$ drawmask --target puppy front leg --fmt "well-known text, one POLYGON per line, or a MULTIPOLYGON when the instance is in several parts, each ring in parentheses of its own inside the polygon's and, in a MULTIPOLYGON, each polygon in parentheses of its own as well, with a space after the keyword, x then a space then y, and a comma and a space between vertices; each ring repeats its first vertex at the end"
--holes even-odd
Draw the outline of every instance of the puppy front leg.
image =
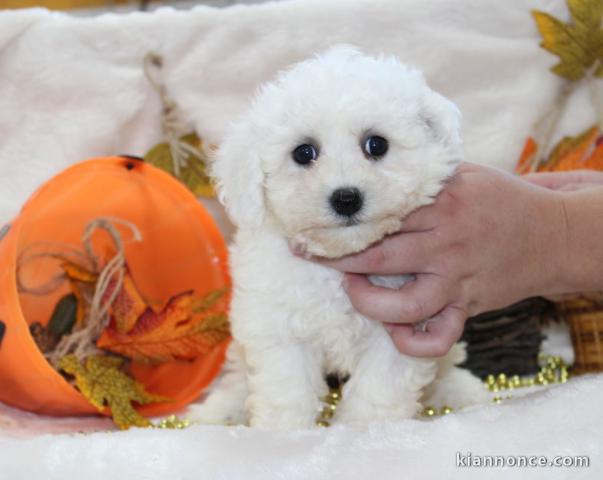
POLYGON ((189 405, 187 412, 188 419, 197 422, 207 424, 244 424, 247 420, 245 414, 245 401, 248 395, 246 366, 243 349, 239 343, 233 340, 228 349, 226 361, 221 373, 208 388, 207 396, 202 402, 189 405))
POLYGON ((365 424, 374 420, 410 419, 417 414, 421 406, 419 401, 424 387, 433 380, 436 370, 435 360, 413 358, 400 354, 383 328, 380 326, 374 333, 350 378, 343 388, 343 397, 335 415, 335 422, 365 424))
POLYGON ((260 347, 256 346, 246 346, 246 358, 248 366, 248 377, 249 395, 246 406, 251 426, 270 429, 307 428, 314 426, 319 408, 319 398, 326 393, 326 388, 323 380, 319 362, 314 352, 307 346, 296 343, 260 347))

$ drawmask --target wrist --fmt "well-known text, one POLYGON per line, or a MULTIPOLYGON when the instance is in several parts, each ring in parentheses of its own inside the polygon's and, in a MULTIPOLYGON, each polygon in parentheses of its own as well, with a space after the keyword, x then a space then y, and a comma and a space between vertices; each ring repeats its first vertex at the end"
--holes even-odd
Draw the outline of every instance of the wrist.
POLYGON ((557 274, 557 287, 554 293, 567 294, 603 290, 603 188, 599 187, 558 194, 562 197, 565 218, 565 228, 563 233, 564 243, 560 250, 559 267, 557 274))
POLYGON ((530 273, 527 294, 523 298, 531 296, 547 296, 565 293, 569 287, 568 282, 568 272, 571 266, 568 260, 568 251, 569 247, 568 238, 570 228, 568 214, 567 195, 557 191, 539 189, 534 192, 536 196, 534 203, 536 212, 533 218, 533 224, 529 226, 531 239, 532 262, 527 262, 525 269, 530 273))
POLYGON ((480 292, 474 304, 479 313, 504 307, 530 297, 556 295, 561 287, 561 280, 565 278, 565 229, 566 219, 562 193, 537 187, 529 187, 517 193, 518 198, 510 222, 513 226, 509 231, 512 236, 505 236, 505 245, 500 246, 500 254, 497 261, 503 274, 495 286, 486 281, 475 285, 475 291, 480 292))

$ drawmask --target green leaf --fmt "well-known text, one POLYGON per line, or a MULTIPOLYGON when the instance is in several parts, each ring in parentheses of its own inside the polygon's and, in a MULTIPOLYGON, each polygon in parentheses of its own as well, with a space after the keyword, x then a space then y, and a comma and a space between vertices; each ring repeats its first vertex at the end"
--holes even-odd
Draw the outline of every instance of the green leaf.
POLYGON ((72 293, 66 295, 61 298, 55 307, 46 329, 53 335, 60 338, 62 336, 71 332, 76 321, 78 303, 75 295, 72 293))

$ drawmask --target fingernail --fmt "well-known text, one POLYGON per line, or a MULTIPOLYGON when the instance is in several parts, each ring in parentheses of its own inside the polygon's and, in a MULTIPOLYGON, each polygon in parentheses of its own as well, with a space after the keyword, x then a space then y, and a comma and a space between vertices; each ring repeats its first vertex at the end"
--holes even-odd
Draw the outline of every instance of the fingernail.
POLYGON ((307 255, 306 249, 304 244, 300 242, 290 242, 290 249, 295 256, 304 257, 304 259, 307 255))
POLYGON ((414 332, 427 332, 428 330, 428 323, 430 319, 428 319, 418 322, 413 325, 414 332))

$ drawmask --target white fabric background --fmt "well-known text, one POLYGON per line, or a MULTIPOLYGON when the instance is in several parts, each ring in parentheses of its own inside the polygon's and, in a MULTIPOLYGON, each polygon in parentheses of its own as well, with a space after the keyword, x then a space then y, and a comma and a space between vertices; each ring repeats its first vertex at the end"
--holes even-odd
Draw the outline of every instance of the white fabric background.
MULTIPOLYGON (((41 10, 0 13, 0 223, 8 221, 38 185, 70 164, 90 157, 119 153, 142 154, 160 139, 160 101, 142 74, 142 59, 149 49, 165 56, 164 80, 189 121, 205 139, 218 144, 228 122, 241 110, 259 83, 271 77, 279 69, 336 42, 354 43, 369 52, 393 53, 422 69, 431 85, 457 102, 463 113, 466 160, 512 169, 532 124, 554 99, 561 82, 547 71, 557 60, 538 47, 539 38, 529 11, 533 7, 567 18, 567 10, 562 0, 295 0, 226 9, 197 8, 187 13, 164 8, 152 14, 106 15, 94 18, 74 18, 41 10)), ((250 429, 198 426, 185 431, 139 431, 30 437, 34 431, 70 431, 107 425, 97 420, 54 421, 0 409, 0 479, 126 478, 130 480, 157 478, 181 479, 220 478, 505 478, 513 474, 526 478, 601 478, 603 379, 595 377, 576 380, 557 388, 499 406, 489 406, 429 422, 412 420, 371 426, 361 430, 342 427, 310 432, 269 433, 250 429), (455 451, 497 455, 590 455, 592 465, 587 469, 468 470, 455 467, 455 451)), ((561 131, 577 133, 595 119, 584 87, 573 97, 561 131)))
MULTIPOLYGON (((160 139, 160 101, 142 73, 142 59, 147 51, 155 50, 164 56, 166 85, 193 125, 208 140, 217 143, 227 124, 242 108, 259 83, 269 78, 280 68, 340 41, 357 44, 368 52, 391 52, 422 69, 431 85, 457 102, 463 113, 466 159, 511 170, 534 120, 546 109, 556 94, 560 81, 547 71, 557 60, 538 47, 538 35, 528 10, 539 7, 564 18, 568 15, 563 0, 293 0, 266 4, 217 9, 199 7, 189 12, 162 9, 152 14, 135 13, 124 16, 109 14, 93 18, 75 18, 42 10, 1 12, 0 22, 0 221, 8 220, 41 182, 70 164, 94 156, 118 153, 142 154, 160 139)), ((586 97, 579 92, 572 103, 579 106, 570 111, 567 133, 580 130, 595 118, 593 112, 578 101, 586 97)))

